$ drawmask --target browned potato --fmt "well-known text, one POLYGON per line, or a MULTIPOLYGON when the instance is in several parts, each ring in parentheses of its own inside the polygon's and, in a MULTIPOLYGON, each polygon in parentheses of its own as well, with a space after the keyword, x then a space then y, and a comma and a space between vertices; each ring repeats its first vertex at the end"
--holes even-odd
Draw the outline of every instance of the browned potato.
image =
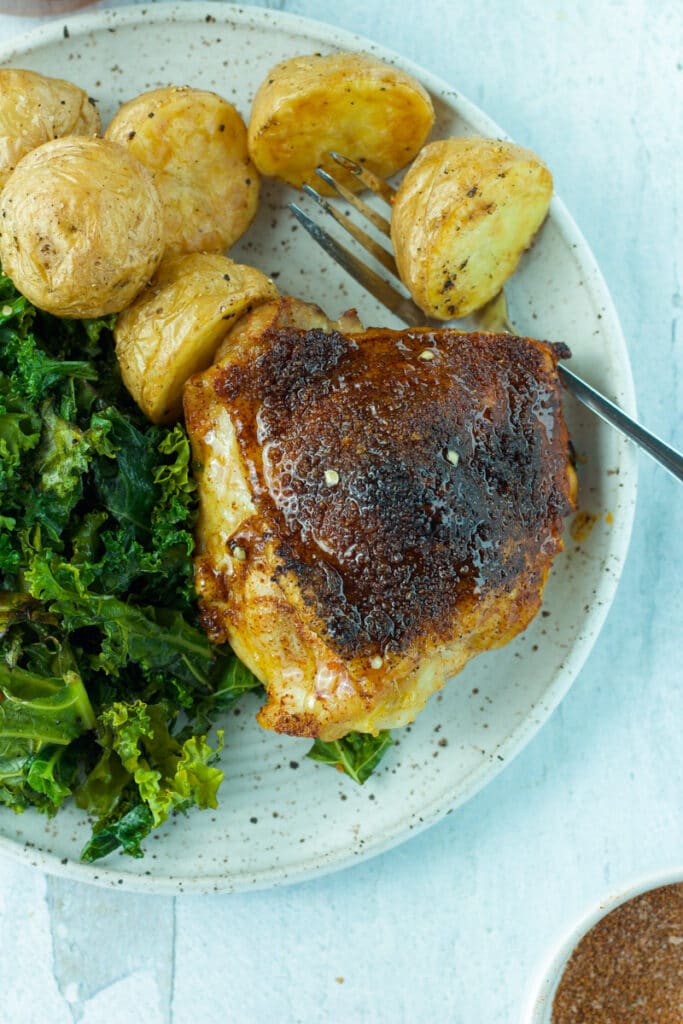
POLYGON ((404 72, 363 53, 344 52, 325 56, 317 54, 289 59, 275 66, 258 89, 253 102, 248 132, 249 152, 262 174, 279 178, 297 187, 307 182, 328 195, 332 192, 315 174, 316 167, 322 165, 355 191, 362 187, 356 179, 342 171, 327 155, 329 150, 335 150, 362 163, 382 177, 389 177, 412 160, 429 133, 435 118, 431 98, 421 84, 404 72))
POLYGON ((98 111, 85 91, 70 82, 50 77, 28 70, 0 68, 0 190, 22 156, 46 142, 67 135, 98 136, 100 129, 100 119, 98 111))
POLYGON ((163 248, 163 219, 158 195, 147 170, 122 147, 102 139, 71 136, 48 142, 23 157, 0 194, 0 263, 17 288, 37 307, 61 317, 90 318, 117 312, 126 307, 149 280, 161 259, 163 248))
POLYGON ((554 185, 549 170, 533 152, 511 143, 477 137, 438 140, 425 146, 401 182, 392 210, 391 235, 398 269, 415 302, 427 315, 444 320, 467 315, 494 297, 517 266, 521 253, 528 247, 547 213, 554 185))
POLYGON ((151 172, 161 197, 164 210, 166 250, 170 253, 227 250, 244 233, 254 217, 258 202, 260 179, 247 151, 246 127, 237 109, 215 93, 186 87, 169 86, 142 94, 122 106, 106 130, 106 137, 126 146, 151 172))
POLYGON ((124 383, 139 406, 153 422, 166 423, 178 418, 182 410, 182 392, 185 382, 191 375, 208 367, 222 338, 239 318, 261 303, 277 297, 278 291, 275 285, 259 271, 218 254, 195 253, 165 257, 149 287, 118 317, 115 328, 116 351, 124 383))

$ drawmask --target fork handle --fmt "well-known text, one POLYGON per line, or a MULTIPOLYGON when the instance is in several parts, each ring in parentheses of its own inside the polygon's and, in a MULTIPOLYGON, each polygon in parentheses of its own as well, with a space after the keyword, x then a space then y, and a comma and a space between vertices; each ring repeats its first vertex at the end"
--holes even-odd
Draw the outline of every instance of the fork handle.
POLYGON ((563 364, 559 362, 558 369, 560 377, 567 388, 573 393, 575 397, 605 421, 616 428, 642 448, 679 480, 683 482, 683 455, 656 437, 628 416, 617 406, 583 380, 563 364))

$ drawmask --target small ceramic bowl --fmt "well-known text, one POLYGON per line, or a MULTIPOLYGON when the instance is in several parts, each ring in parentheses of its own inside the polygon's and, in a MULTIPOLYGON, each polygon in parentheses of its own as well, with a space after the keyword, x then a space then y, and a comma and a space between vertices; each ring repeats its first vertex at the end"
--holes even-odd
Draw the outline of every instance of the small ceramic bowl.
POLYGON ((597 922, 617 907, 646 892, 664 886, 683 883, 683 870, 679 868, 639 878, 629 884, 612 890, 596 904, 591 906, 564 935, 549 960, 545 962, 531 987, 531 994, 520 1019, 520 1024, 551 1024, 552 1009, 555 995, 569 958, 580 941, 597 922))

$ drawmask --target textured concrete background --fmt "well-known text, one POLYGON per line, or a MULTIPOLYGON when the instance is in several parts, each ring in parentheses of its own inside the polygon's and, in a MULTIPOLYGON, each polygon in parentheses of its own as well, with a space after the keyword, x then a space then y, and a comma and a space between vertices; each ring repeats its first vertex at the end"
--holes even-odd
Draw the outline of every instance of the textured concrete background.
MULTIPOLYGON (((542 731, 504 773, 462 809, 406 845, 351 870, 289 889, 240 896, 165 898, 113 893, 46 876, 0 857, 0 1024, 165 1024, 281 1022, 442 1022, 502 1024, 516 1022, 535 973, 563 932, 586 906, 637 875, 677 866, 683 878, 683 757, 680 740, 683 715, 681 552, 683 494, 678 484, 642 457, 639 504, 629 560, 608 623, 573 689, 542 731)), ((539 151, 554 172, 556 187, 592 246, 612 292, 630 347, 641 417, 654 431, 683 448, 681 320, 681 187, 683 22, 679 0, 549 3, 544 0, 483 0, 479 4, 439 0, 406 6, 391 2, 302 0, 265 5, 324 20, 369 36, 434 71, 487 111, 513 137, 539 151)), ((0 15, 0 40, 37 23, 0 15)))

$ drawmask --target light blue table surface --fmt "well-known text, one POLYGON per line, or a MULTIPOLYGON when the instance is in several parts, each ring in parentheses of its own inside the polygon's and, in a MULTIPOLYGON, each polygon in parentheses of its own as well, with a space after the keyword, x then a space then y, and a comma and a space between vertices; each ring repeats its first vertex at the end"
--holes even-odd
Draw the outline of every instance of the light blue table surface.
MULTIPOLYGON (((352 869, 290 888, 236 896, 150 897, 102 890, 51 877, 0 856, 0 1024, 168 1024, 335 1022, 505 1024, 516 1022, 537 970, 582 910, 635 877, 669 868, 683 873, 683 603, 681 597, 682 486, 642 456, 640 494, 630 555, 606 627, 568 696, 529 746, 484 791, 432 829, 391 851, 352 869)), ((263 3, 359 32, 429 68, 487 111, 510 135, 542 154, 554 173, 556 189, 571 210, 602 267, 628 340, 641 418, 655 433, 683 448, 683 362, 681 326, 683 103, 683 8, 678 0, 575 0, 571 3, 437 0, 414 5, 354 0, 334 5, 319 0, 263 3)), ((34 26, 38 20, 0 15, 0 41, 34 26)))

